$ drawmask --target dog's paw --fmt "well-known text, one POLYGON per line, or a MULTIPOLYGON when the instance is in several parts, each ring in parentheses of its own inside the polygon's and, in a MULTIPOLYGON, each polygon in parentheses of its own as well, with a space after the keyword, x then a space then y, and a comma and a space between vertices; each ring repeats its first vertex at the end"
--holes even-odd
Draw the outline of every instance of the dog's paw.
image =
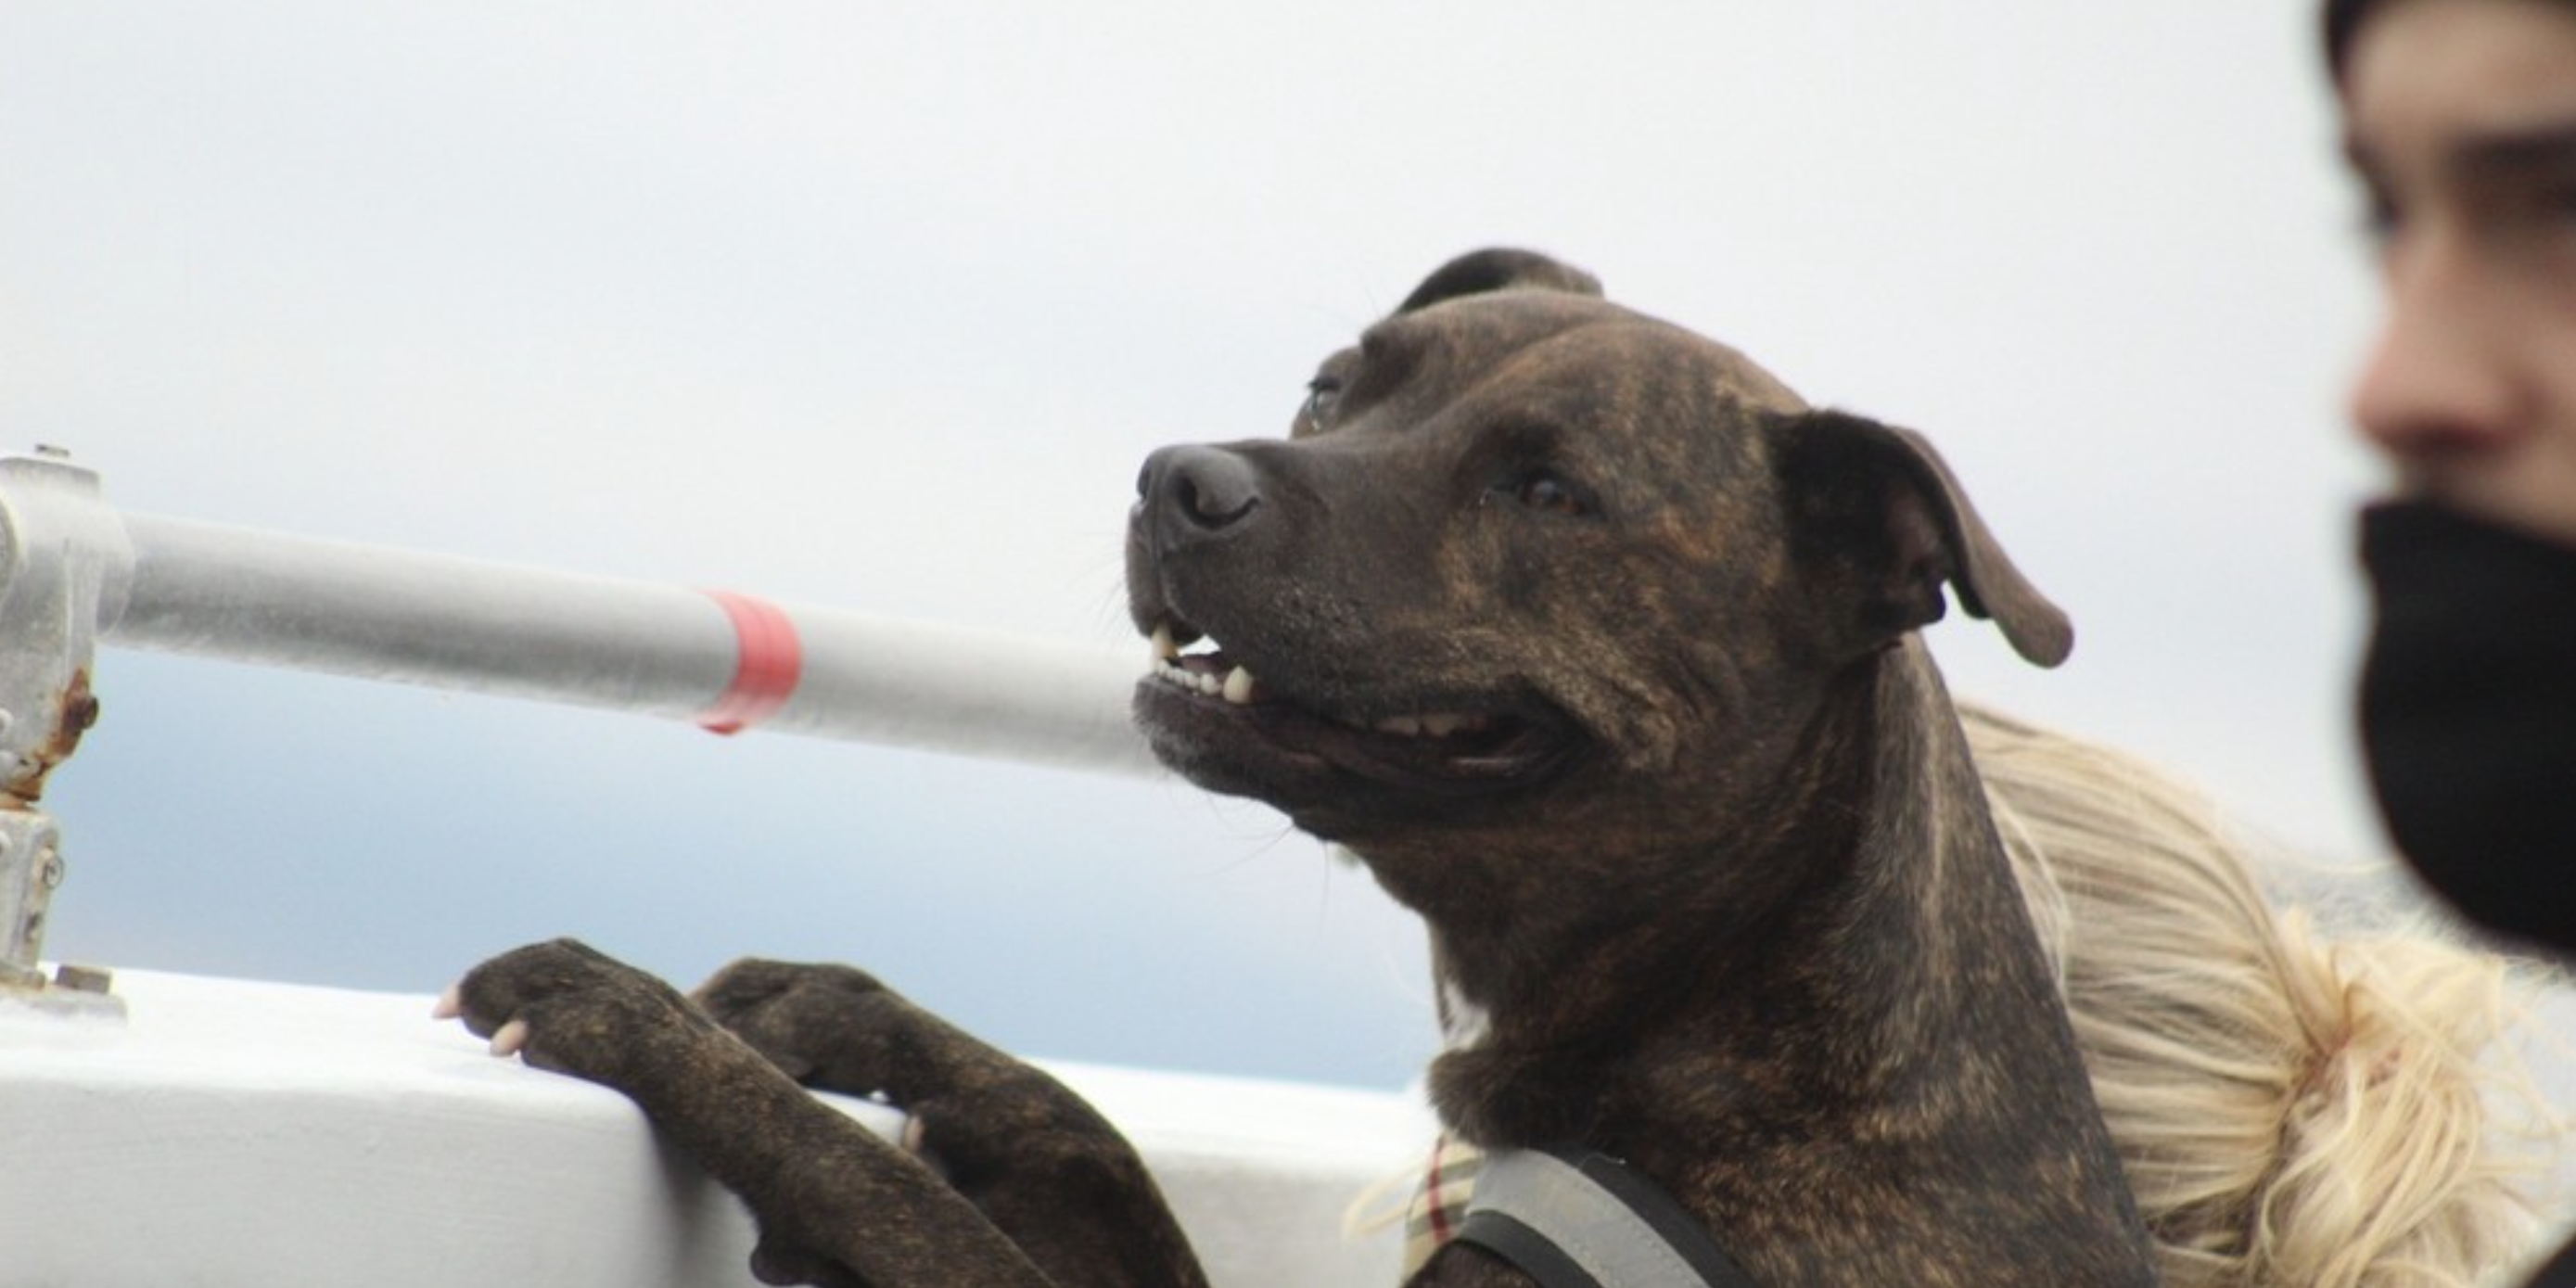
POLYGON ((798 1081, 857 1094, 876 1094, 885 1090, 870 1039, 890 1022, 899 1023, 910 1008, 871 975, 851 967, 744 959, 725 967, 693 993, 690 999, 715 1021, 798 1081))
POLYGON ((704 1029, 706 1022, 674 989, 656 978, 567 938, 516 949, 474 967, 438 1001, 435 1017, 460 1019, 471 1033, 489 1039, 494 1056, 518 1055, 530 1065, 626 1088, 673 1035, 704 1029))
POLYGON ((777 1238, 764 1230, 750 1258, 750 1272, 761 1284, 782 1286, 805 1285, 815 1288, 868 1288, 868 1283, 834 1258, 801 1245, 777 1238))

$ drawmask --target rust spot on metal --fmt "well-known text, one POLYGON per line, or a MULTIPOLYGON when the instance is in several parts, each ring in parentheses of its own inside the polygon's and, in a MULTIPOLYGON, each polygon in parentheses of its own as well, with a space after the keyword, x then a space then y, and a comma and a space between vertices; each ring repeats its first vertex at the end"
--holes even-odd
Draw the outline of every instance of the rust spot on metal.
POLYGON ((83 667, 73 672, 62 698, 60 718, 50 736, 10 769, 10 780, 0 787, 0 808, 23 807, 39 800, 51 771, 74 754, 83 735, 98 721, 101 705, 92 692, 89 671, 83 667))

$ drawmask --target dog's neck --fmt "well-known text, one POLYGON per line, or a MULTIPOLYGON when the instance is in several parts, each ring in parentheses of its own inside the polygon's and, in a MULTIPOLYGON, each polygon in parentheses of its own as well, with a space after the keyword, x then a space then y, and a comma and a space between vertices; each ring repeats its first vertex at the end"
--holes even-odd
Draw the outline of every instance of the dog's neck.
MULTIPOLYGON (((1697 873, 1695 891, 1662 876, 1643 895, 1658 911, 1587 917, 1556 907, 1527 909, 1526 934, 1432 924, 1437 965, 1454 1020, 1474 1011, 1483 1023, 1433 1066, 1432 1095, 1450 1128, 1486 1147, 1583 1146, 1624 1156, 1686 1190, 1704 1178, 1685 1176, 1714 1144, 1739 1155, 1776 1150, 1785 1133, 1831 1138, 1877 1121, 1903 1121, 1932 1151, 1952 1125, 1926 1103, 1947 1098, 1963 1063, 2023 1085, 1998 1089, 1995 1102, 2016 1107, 2072 1089, 2075 1103, 2053 1107, 2049 1120, 2093 1114, 2067 1027, 1990 821, 1946 693, 1921 646, 1910 641, 1866 666, 1814 713, 1770 806, 1790 808, 1798 827, 1749 840, 1701 841, 1663 866, 1665 873, 1697 873), (1748 896, 1747 873, 1797 874, 1748 896)), ((1972 1144, 2012 1125, 1979 1122, 1964 1134, 1972 1144)))

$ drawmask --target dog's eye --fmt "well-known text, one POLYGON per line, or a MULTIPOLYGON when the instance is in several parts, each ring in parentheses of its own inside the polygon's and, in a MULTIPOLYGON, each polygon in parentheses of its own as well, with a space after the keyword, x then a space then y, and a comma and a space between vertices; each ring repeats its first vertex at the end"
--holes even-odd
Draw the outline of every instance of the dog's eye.
POLYGON ((1579 516, 1589 512, 1590 507, 1573 486, 1553 473, 1539 472, 1523 477, 1510 486, 1508 490, 1516 502, 1527 509, 1570 516, 1579 516))
POLYGON ((1318 426, 1327 423, 1343 388, 1341 377, 1329 374, 1319 374, 1307 383, 1308 393, 1301 412, 1309 423, 1318 426))

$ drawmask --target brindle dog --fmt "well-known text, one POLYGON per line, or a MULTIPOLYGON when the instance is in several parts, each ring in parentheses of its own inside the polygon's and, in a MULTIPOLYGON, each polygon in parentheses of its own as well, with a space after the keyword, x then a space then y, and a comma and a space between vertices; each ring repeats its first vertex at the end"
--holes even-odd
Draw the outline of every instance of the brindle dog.
MULTIPOLYGON (((1159 757, 1209 789, 1259 797, 1352 852, 1429 925, 1452 1043, 1430 1074, 1448 1128, 1483 1147, 1581 1148, 1619 1157, 1673 1195, 1763 1285, 2135 1285, 2151 1283, 2150 1254, 1941 681, 1915 633, 1957 600, 2042 666, 2070 650, 2067 620, 2016 572, 1932 449, 1913 433, 1805 404, 1726 346, 1602 301, 1590 276, 1534 254, 1489 250, 1447 264, 1315 377, 1290 439, 1165 449, 1146 463, 1128 540, 1130 606, 1157 659, 1134 704, 1159 757)), ((752 1208, 763 1279, 825 1284, 1198 1284, 1203 1278, 1133 1150, 1070 1092, 845 968, 740 963, 690 999, 574 944, 552 943, 487 962, 459 986, 467 1025, 538 1062, 620 1088, 752 1208), (797 1083, 883 1096, 911 1111, 922 1163, 805 1097, 797 1083)), ((1476 1245, 1450 1244, 1414 1280, 1444 1287, 1530 1282, 1476 1245)))

